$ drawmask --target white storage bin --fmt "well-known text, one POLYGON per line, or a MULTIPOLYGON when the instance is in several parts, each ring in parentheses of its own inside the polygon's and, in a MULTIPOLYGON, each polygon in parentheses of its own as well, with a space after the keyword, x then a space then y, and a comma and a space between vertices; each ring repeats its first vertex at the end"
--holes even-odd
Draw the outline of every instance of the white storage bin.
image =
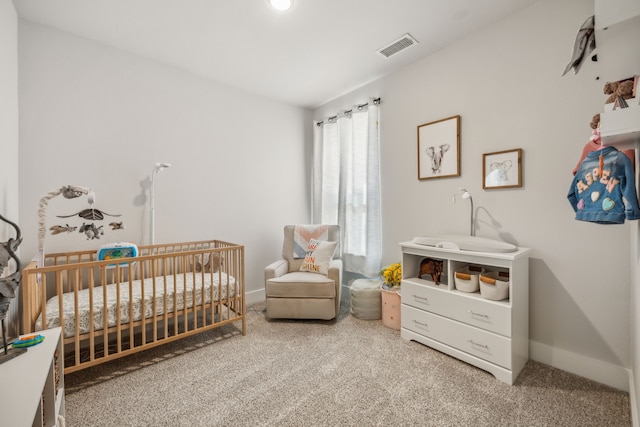
POLYGON ((460 291, 465 292, 473 293, 479 290, 479 275, 485 271, 482 267, 474 266, 465 266, 461 268, 456 270, 454 276, 455 288, 460 291))
POLYGON ((484 298, 497 301, 507 299, 509 296, 509 276, 508 272, 493 271, 480 274, 480 293, 484 298))

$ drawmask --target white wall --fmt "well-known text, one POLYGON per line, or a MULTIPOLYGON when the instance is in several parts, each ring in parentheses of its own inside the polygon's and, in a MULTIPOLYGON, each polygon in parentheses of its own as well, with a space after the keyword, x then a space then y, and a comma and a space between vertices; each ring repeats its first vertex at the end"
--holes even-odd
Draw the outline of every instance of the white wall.
MULTIPOLYGON (((281 255, 282 228, 285 223, 308 222, 310 216, 307 173, 311 150, 305 145, 311 126, 310 111, 264 99, 113 48, 20 19, 19 28, 21 144, 20 149, 20 209, 25 238, 23 256, 29 260, 37 251, 37 212, 40 197, 65 185, 91 187, 96 193, 96 208, 122 217, 113 219, 125 222, 126 230, 110 231, 107 221, 100 222, 108 229, 100 240, 88 240, 78 232, 53 236, 47 231, 45 249, 49 252, 97 248, 106 242, 127 241, 142 244, 148 243, 148 198, 149 178, 155 161, 168 162, 174 166, 156 176, 155 243, 188 241, 215 238, 245 245, 247 290, 253 292, 248 299, 263 299, 263 268, 281 255)), ((84 221, 79 218, 60 219, 56 215, 71 214, 88 207, 86 198, 69 200, 59 197, 49 202, 47 225, 80 225, 84 221)))
MULTIPOLYGON (((18 220, 18 131, 19 127, 18 118, 18 56, 17 41, 18 33, 17 16, 11 0, 0 0, 0 150, 0 212, 4 217, 21 226, 18 220)), ((7 333, 9 337, 14 337, 17 333, 17 307, 15 299, 7 315, 7 333)), ((0 222, 0 241, 5 242, 16 236, 12 227, 0 222)), ((6 269, 5 273, 13 273, 13 263, 10 271, 6 269)))
MULTIPOLYGON (((17 16, 11 0, 0 0, 0 139, 1 143, 0 168, 0 214, 16 223, 18 218, 18 83, 17 16)), ((10 237, 14 237, 13 230, 4 224, 0 224, 0 241, 6 241, 10 237)))
POLYGON ((589 123, 593 115, 604 110, 603 80, 597 80, 602 65, 588 61, 577 75, 560 76, 570 58, 577 29, 594 11, 593 0, 545 0, 424 59, 314 110, 314 119, 319 120, 369 96, 381 96, 381 130, 384 263, 398 262, 400 255, 399 242, 409 240, 415 236, 437 233, 468 233, 469 206, 464 200, 452 205, 452 195, 464 186, 473 194, 477 215, 477 235, 505 240, 532 249, 530 261, 530 320, 531 358, 625 389, 628 381, 624 367, 630 367, 629 246, 630 225, 599 225, 574 220, 574 213, 566 198, 572 178, 571 172, 591 134, 589 123), (416 129, 418 125, 457 114, 461 115, 461 177, 421 181, 417 180, 416 129), (518 189, 482 190, 482 154, 516 148, 523 148, 523 187, 518 189))

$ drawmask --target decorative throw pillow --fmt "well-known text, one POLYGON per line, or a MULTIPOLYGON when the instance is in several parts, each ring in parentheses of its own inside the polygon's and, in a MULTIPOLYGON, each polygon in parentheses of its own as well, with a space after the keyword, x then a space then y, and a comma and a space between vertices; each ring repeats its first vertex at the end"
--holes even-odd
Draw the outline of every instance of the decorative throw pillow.
POLYGON ((294 234, 293 257, 295 259, 300 259, 305 258, 309 242, 313 239, 321 241, 325 241, 328 240, 328 225, 324 224, 320 225, 294 225, 294 234))
POLYGON ((320 241, 314 239, 310 240, 305 258, 301 266, 300 271, 317 273, 327 275, 330 263, 337 246, 337 242, 320 241))

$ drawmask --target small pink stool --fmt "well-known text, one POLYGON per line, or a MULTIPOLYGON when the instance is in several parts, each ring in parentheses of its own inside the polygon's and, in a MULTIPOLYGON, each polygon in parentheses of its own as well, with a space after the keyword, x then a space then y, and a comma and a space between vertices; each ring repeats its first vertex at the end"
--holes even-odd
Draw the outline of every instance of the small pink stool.
POLYGON ((384 326, 396 330, 401 330, 401 300, 400 293, 393 291, 388 291, 384 289, 381 289, 382 313, 382 322, 384 326))

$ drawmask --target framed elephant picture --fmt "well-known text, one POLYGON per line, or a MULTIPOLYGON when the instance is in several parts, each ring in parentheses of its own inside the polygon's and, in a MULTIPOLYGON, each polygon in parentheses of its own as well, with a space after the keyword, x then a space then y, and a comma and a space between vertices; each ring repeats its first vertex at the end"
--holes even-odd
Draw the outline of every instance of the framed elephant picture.
POLYGON ((483 178, 483 189, 511 188, 522 187, 522 149, 514 149, 503 151, 483 154, 483 164, 482 168, 483 178))
POLYGON ((418 179, 421 180, 460 176, 460 115, 450 117, 417 126, 418 154, 418 179))

